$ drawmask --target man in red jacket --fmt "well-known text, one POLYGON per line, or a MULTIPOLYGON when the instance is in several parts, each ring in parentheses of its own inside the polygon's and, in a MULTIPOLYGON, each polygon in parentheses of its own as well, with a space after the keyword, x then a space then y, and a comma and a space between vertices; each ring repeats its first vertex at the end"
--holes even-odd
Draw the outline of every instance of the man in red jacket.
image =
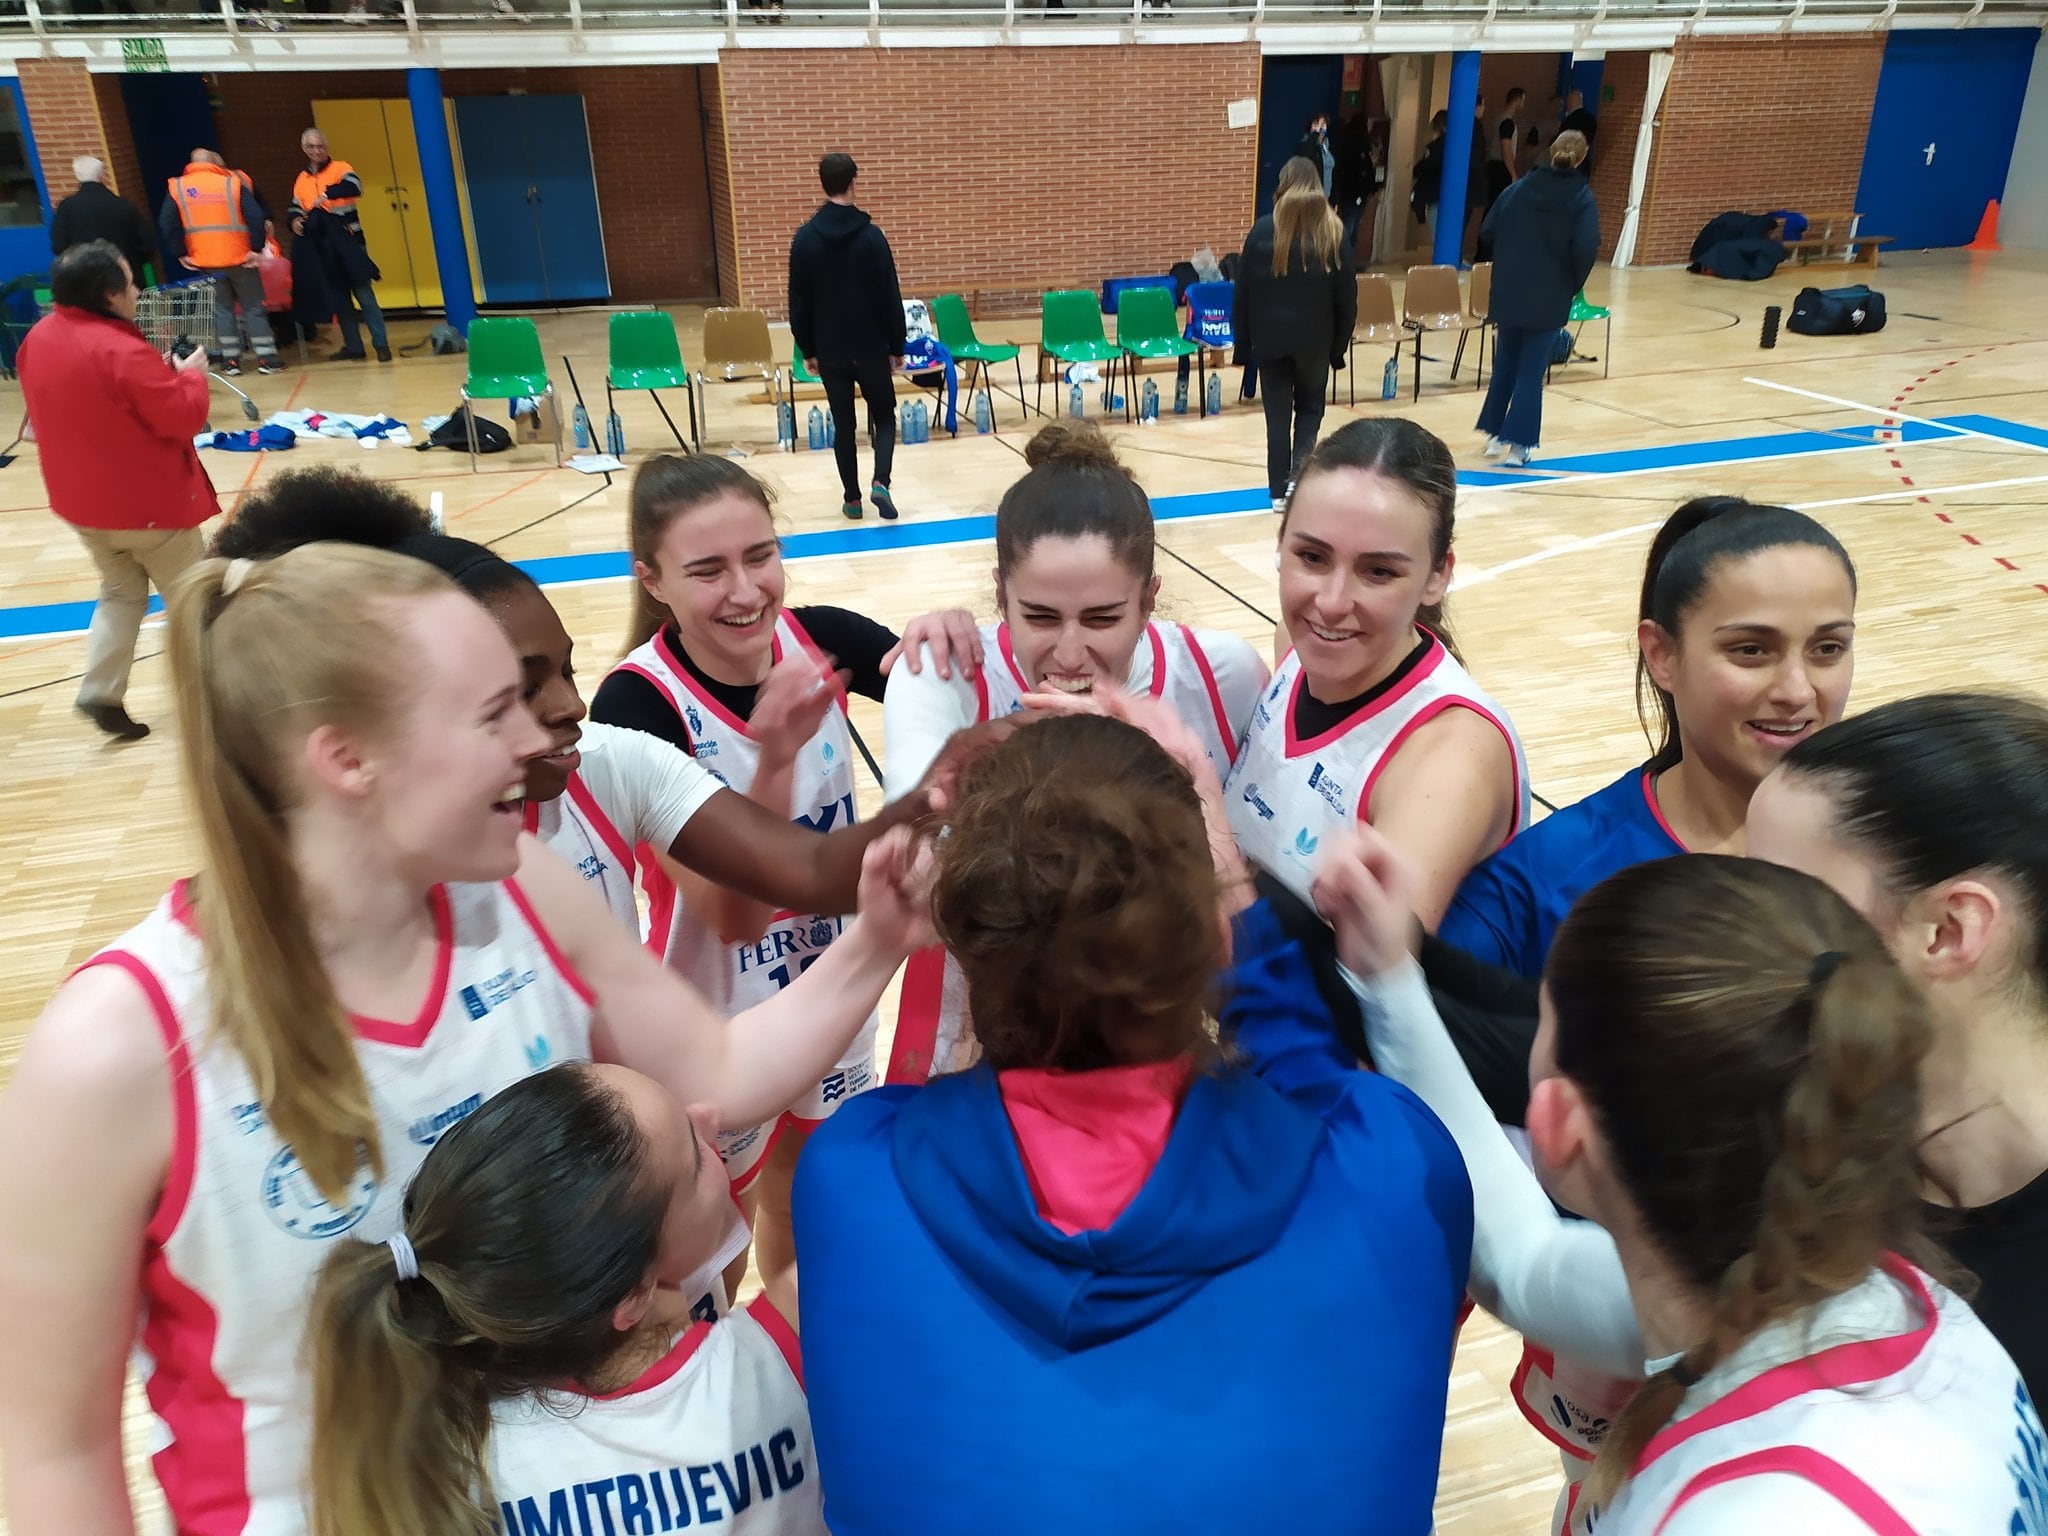
POLYGON ((150 728, 130 718, 123 703, 151 584, 165 596, 204 549, 199 526, 221 510, 192 442, 208 418, 207 356, 202 349, 169 363, 135 325, 139 292, 124 259, 111 243, 95 240, 63 252, 50 270, 54 312, 37 322, 20 344, 18 370, 51 509, 72 526, 100 571, 101 587, 88 634, 87 665, 76 706, 103 731, 119 740, 140 739, 150 728))

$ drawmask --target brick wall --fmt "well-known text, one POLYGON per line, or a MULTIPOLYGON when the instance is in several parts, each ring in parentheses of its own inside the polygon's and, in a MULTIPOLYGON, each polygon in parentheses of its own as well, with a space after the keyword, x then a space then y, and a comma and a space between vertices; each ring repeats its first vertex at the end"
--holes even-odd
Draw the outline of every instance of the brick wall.
POLYGON ((722 304, 740 305, 738 249, 722 73, 717 65, 704 70, 704 98, 707 110, 707 166, 711 189, 711 209, 717 250, 717 291, 722 304))
POLYGON ((1680 40, 1660 114, 1652 182, 1654 198, 1645 203, 1637 260, 1644 264, 1683 262, 1702 224, 1724 210, 1762 212, 1781 207, 1824 211, 1853 208, 1885 42, 1884 33, 1838 37, 1680 40))
MULTIPOLYGON (((1649 57, 1648 53, 1610 53, 1605 60, 1602 79, 1602 100, 1597 106, 1597 152, 1593 157, 1592 185, 1600 215, 1600 259, 1610 258, 1625 214, 1646 89, 1649 57), (1615 91, 1612 102, 1603 100, 1608 87, 1615 91)), ((1646 186, 1645 205, 1647 209, 1654 188, 1646 186)))
POLYGON ((815 162, 828 149, 850 152, 862 167, 856 196, 890 236, 905 293, 926 295, 953 289, 1010 290, 984 301, 984 310, 1033 308, 1045 280, 1160 272, 1205 244, 1221 253, 1237 249, 1251 221, 1257 131, 1226 127, 1226 102, 1260 94, 1260 54, 1255 44, 1132 48, 862 49, 830 59, 830 91, 819 92, 820 56, 807 50, 726 50, 719 63, 731 173, 739 292, 744 302, 780 315, 785 308, 787 251, 791 234, 820 201, 815 162))
MULTIPOLYGON (((710 213, 700 112, 700 78, 711 74, 708 66, 635 66, 443 72, 442 89, 449 98, 516 92, 583 95, 613 297, 624 302, 671 301, 708 297, 714 290, 710 213)), ((268 194, 283 203, 301 166, 297 136, 313 122, 312 101, 323 99, 403 98, 404 76, 370 71, 220 76, 217 118, 225 157, 252 173, 268 194)), ((347 145, 333 145, 338 158, 349 158, 347 145)))
MULTIPOLYGON (((22 58, 16 65, 24 100, 52 205, 77 190, 71 162, 80 155, 90 155, 111 163, 107 135, 101 119, 98 95, 83 60, 22 58)), ((134 172, 132 181, 122 191, 139 186, 139 172, 134 172)))
POLYGON ((107 150, 105 158, 115 190, 132 200, 147 214, 149 208, 119 75, 98 74, 91 77, 107 150))

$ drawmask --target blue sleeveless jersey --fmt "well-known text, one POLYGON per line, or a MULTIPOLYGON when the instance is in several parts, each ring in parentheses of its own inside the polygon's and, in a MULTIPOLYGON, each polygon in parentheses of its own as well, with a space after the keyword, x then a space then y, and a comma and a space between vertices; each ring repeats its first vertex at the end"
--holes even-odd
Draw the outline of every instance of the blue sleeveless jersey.
POLYGON ((1451 1354, 1471 1243, 1471 1188, 1453 1141, 1420 1101, 1391 1081, 1361 1072, 1336 1043, 1301 954, 1262 903, 1240 916, 1222 1018, 1249 1063, 1194 1079, 1161 1157, 1135 1198, 1109 1228, 1066 1235, 1039 1217, 994 1073, 983 1066, 915 1088, 881 1088, 850 1102, 812 1137, 796 1175, 795 1206, 806 1373, 828 1525, 837 1536, 973 1531, 976 1536, 1100 1536, 1218 1528, 1423 1536, 1430 1530, 1451 1354))
POLYGON ((1688 852, 1664 822, 1652 796, 1647 770, 1637 767, 1594 794, 1555 813, 1519 834, 1466 875, 1438 931, 1439 938, 1481 959, 1533 979, 1540 978, 1554 934, 1577 899, 1608 876, 1636 864, 1688 852))

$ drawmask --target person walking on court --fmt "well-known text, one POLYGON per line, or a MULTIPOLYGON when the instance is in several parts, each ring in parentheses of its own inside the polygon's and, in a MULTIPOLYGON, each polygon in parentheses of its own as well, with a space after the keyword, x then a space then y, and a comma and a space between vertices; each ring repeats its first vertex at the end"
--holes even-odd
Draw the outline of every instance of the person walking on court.
POLYGON ((51 509, 73 527, 100 573, 100 589, 88 633, 87 662, 76 705, 100 730, 121 741, 141 739, 150 729, 127 715, 124 702, 138 634, 152 584, 164 597, 203 552, 200 525, 220 512, 213 488, 191 442, 207 421, 207 353, 201 348, 168 363, 135 325, 139 294, 127 262, 110 242, 97 240, 69 248, 56 259, 50 279, 55 308, 24 337, 18 357, 19 376, 51 509))
POLYGON ((1303 156, 1283 166, 1272 213, 1258 220, 1245 239, 1235 292, 1234 334, 1248 340, 1260 368, 1266 424, 1268 489, 1275 512, 1283 510, 1298 468, 1315 445, 1324 412, 1324 391, 1331 369, 1342 368, 1356 317, 1355 255, 1344 241, 1341 221, 1323 194, 1320 168, 1303 156))
POLYGON ((119 251, 139 284, 143 279, 144 267, 157 256, 157 238, 145 214, 105 185, 107 169, 103 162, 91 156, 78 156, 72 163, 78 190, 56 204, 49 227, 51 253, 54 258, 75 245, 98 239, 108 241, 119 251))
POLYGON ((242 328, 246 326, 256 357, 257 372, 267 375, 283 370, 268 318, 258 262, 269 220, 248 176, 227 167, 217 151, 195 147, 182 175, 169 180, 169 194, 161 207, 159 236, 167 264, 175 262, 185 272, 212 279, 216 322, 222 356, 222 372, 232 377, 241 374, 242 328))
POLYGON ((365 359, 357 308, 367 326, 379 361, 392 361, 385 320, 372 285, 382 276, 368 252, 356 206, 362 192, 359 178, 349 163, 331 158, 325 136, 315 127, 302 134, 301 145, 309 167, 296 180, 291 221, 293 235, 307 246, 306 258, 294 244, 294 284, 313 280, 331 299, 343 344, 329 361, 365 359))
POLYGON ((1511 184, 1487 216, 1482 233, 1492 242, 1495 268, 1490 311, 1498 336, 1495 369, 1476 427, 1488 435, 1487 454, 1515 466, 1527 463, 1540 438, 1543 381, 1553 340, 1568 321, 1573 300, 1592 270, 1600 241, 1595 196, 1578 170, 1587 150, 1583 135, 1566 129, 1552 142, 1548 165, 1534 168, 1511 184))
POLYGON ((787 309, 797 352, 824 385, 835 429, 835 454, 843 488, 842 514, 851 521, 863 518, 855 439, 857 424, 854 402, 855 387, 868 406, 875 463, 870 498, 884 521, 899 515, 889 488, 895 438, 894 371, 901 366, 908 332, 893 255, 886 236, 852 200, 858 168, 851 155, 835 152, 823 156, 817 170, 826 201, 791 239, 787 309))

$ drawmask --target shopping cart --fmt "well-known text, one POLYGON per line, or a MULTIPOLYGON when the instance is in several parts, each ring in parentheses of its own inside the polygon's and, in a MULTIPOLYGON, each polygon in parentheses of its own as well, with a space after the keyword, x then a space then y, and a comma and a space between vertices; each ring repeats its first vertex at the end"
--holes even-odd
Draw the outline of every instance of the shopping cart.
MULTIPOLYGON (((141 291, 138 302, 137 323, 151 343, 181 357, 202 346, 214 356, 220 351, 214 292, 215 278, 194 278, 141 291)), ((259 419, 258 409, 250 397, 222 375, 208 371, 209 382, 231 392, 240 400, 243 414, 251 422, 259 419)))

